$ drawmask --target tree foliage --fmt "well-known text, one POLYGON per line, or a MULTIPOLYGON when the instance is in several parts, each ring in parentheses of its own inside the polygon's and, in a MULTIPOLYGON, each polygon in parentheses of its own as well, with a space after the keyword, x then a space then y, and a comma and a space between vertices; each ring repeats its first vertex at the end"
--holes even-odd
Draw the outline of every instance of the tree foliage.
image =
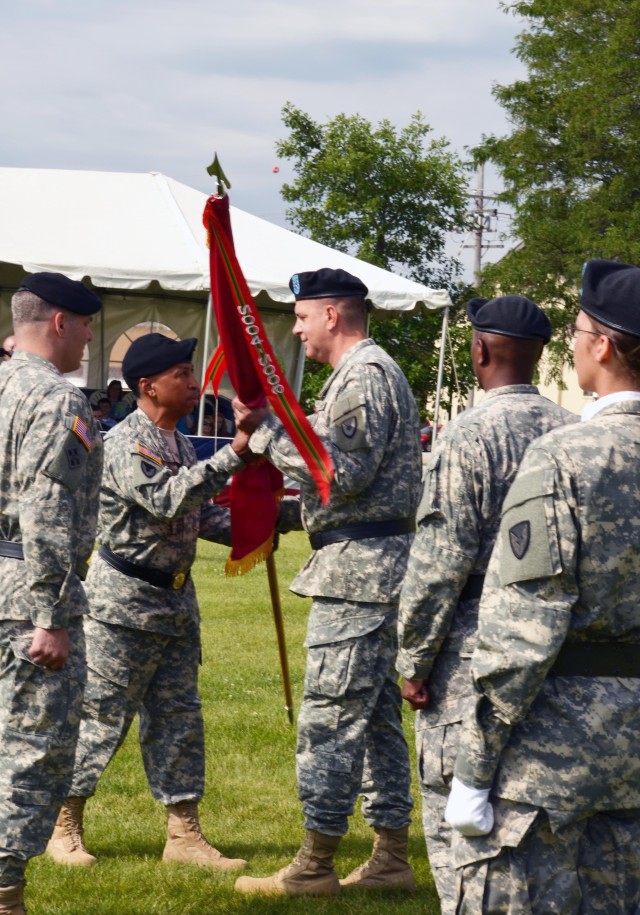
POLYGON ((506 111, 514 128, 508 136, 488 138, 475 152, 477 157, 492 160, 502 173, 506 189, 501 198, 515 209, 514 233, 522 242, 506 258, 483 272, 483 289, 490 293, 496 290, 526 292, 550 310, 555 325, 565 324, 576 312, 582 265, 587 258, 602 257, 640 264, 640 0, 522 0, 501 5, 525 19, 525 29, 517 38, 516 53, 527 69, 527 78, 494 90, 495 96, 506 111))
MULTIPOLYGON (((285 104, 281 115, 290 135, 276 144, 277 155, 293 162, 295 180, 282 186, 282 197, 290 205, 285 215, 296 229, 319 242, 386 269, 400 273, 428 286, 446 287, 456 295, 460 264, 444 252, 448 232, 465 227, 467 203, 467 167, 443 139, 430 138, 431 128, 417 112, 401 130, 385 119, 375 126, 361 116, 340 114, 321 125, 290 103, 285 104)), ((435 388, 441 315, 422 314, 377 320, 371 334, 392 354, 406 372, 421 408, 435 388)), ((316 395, 328 373, 325 367, 309 364, 302 396, 307 406, 316 395)), ((467 361, 465 344, 462 363, 467 361)))

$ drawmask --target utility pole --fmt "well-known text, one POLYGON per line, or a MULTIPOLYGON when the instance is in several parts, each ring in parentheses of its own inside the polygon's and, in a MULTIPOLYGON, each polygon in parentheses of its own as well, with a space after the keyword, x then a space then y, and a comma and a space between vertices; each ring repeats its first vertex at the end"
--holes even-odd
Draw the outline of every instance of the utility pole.
POLYGON ((472 218, 474 240, 473 244, 466 245, 462 247, 474 249, 473 284, 478 287, 480 282, 482 263, 482 252, 490 248, 501 248, 505 245, 486 243, 484 239, 485 234, 494 231, 490 220, 498 218, 498 211, 495 205, 486 205, 496 203, 496 197, 484 194, 484 163, 480 163, 477 169, 477 186, 475 194, 468 195, 474 200, 475 207, 468 213, 472 218))
MULTIPOLYGON (((497 219, 498 211, 495 206, 496 198, 484 194, 484 163, 480 163, 477 169, 477 185, 475 194, 468 195, 473 199, 475 206, 469 213, 472 219, 474 242, 463 247, 474 249, 473 277, 473 285, 479 287, 481 280, 482 258, 483 251, 489 248, 505 247, 501 244, 494 244, 486 243, 484 239, 485 234, 494 231, 491 224, 491 219, 497 219)), ((474 404, 474 386, 468 390, 466 408, 471 408, 474 404)))

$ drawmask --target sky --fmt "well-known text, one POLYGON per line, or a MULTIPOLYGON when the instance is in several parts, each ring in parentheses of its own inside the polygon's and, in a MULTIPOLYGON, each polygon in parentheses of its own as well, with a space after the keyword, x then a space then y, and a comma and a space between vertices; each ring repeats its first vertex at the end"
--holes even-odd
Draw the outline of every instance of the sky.
MULTIPOLYGON (((207 193, 215 189, 206 169, 216 151, 231 182, 231 203, 276 224, 287 226, 280 186, 292 177, 291 165, 276 158, 275 143, 287 135, 280 113, 288 100, 321 123, 341 113, 361 115, 376 124, 385 118, 401 129, 418 110, 433 129, 433 138, 445 137, 461 156, 485 134, 509 132, 508 124, 491 91, 494 84, 509 84, 524 73, 512 50, 523 23, 501 10, 497 0, 325 0, 314 4, 300 0, 21 0, 3 8, 3 52, 0 58, 1 166, 137 172, 158 171, 207 193)), ((450 240, 449 252, 462 255, 468 279, 473 253, 461 245, 472 240, 460 236, 450 240)), ((488 171, 484 192, 499 190, 499 178, 488 171)), ((504 252, 494 248, 483 255, 491 261, 504 252)), ((508 219, 501 218, 497 228, 508 229, 508 219)))

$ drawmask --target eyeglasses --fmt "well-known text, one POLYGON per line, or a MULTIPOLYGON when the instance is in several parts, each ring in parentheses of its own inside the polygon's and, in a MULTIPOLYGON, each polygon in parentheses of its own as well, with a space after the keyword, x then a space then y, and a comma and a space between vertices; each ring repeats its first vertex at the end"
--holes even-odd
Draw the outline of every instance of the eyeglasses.
POLYGON ((570 337, 574 338, 577 334, 584 333, 591 335, 600 336, 607 336, 607 335, 597 332, 590 331, 586 329, 580 328, 577 327, 575 322, 572 322, 567 325, 567 330, 570 337))

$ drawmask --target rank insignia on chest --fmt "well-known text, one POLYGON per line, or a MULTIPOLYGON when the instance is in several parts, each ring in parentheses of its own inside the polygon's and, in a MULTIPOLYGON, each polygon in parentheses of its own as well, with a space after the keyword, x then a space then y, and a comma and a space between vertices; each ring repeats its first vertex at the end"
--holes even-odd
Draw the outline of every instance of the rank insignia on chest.
POLYGON ((529 520, 525 520, 520 522, 509 529, 509 539, 512 551, 514 555, 517 559, 522 559, 526 553, 530 545, 531 527, 529 520))
MULTIPOLYGON (((142 455, 152 461, 159 466, 162 466, 164 462, 161 456, 156 454, 152 452, 144 446, 139 443, 137 443, 135 447, 137 453, 142 455)), ((157 468, 154 468, 154 473, 156 472, 157 468)))
POLYGON ((348 438, 353 438, 357 430, 357 418, 352 416, 348 418, 341 423, 341 428, 344 435, 348 438))
POLYGON ((88 427, 80 416, 76 416, 73 421, 72 430, 87 450, 91 450, 92 440, 91 433, 88 427))

